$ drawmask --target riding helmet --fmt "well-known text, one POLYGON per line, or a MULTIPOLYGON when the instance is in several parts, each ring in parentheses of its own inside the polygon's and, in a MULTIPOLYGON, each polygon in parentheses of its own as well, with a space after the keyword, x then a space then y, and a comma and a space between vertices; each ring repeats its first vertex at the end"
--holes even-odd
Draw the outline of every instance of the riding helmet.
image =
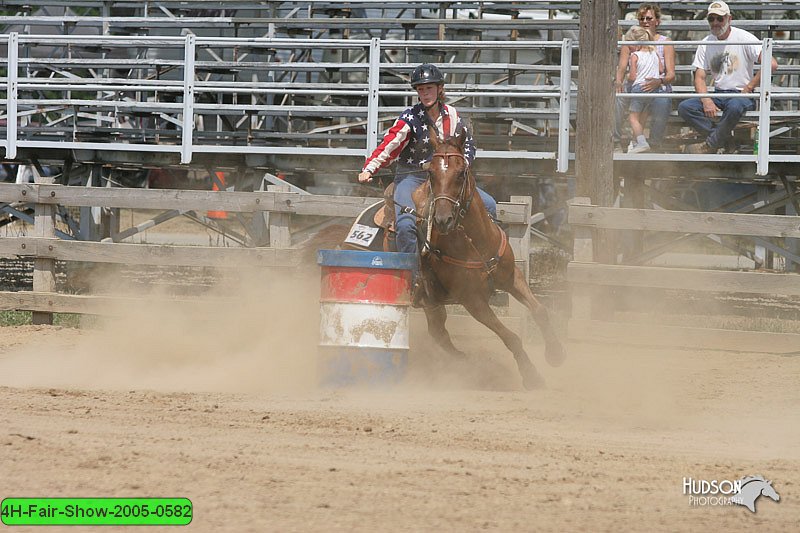
POLYGON ((424 63, 415 68, 411 75, 411 79, 410 83, 412 87, 416 88, 418 85, 430 83, 435 83, 439 84, 444 83, 444 76, 437 66, 432 64, 424 63))

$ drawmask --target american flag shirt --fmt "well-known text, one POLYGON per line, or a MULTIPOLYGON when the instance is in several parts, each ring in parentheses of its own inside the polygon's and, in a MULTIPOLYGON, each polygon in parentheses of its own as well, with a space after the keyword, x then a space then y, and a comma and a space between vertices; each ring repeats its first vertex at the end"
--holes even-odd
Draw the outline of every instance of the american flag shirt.
MULTIPOLYGON (((374 175, 380 169, 386 167, 396 160, 400 171, 418 170, 421 164, 430 160, 432 155, 430 136, 434 134, 426 117, 426 111, 421 102, 401 113, 387 132, 382 141, 366 160, 363 169, 374 175)), ((440 113, 436 123, 436 129, 441 140, 454 136, 462 127, 466 135, 464 153, 470 166, 475 158, 476 149, 473 137, 454 107, 446 104, 440 106, 440 113), (444 137, 440 132, 445 132, 444 137)))

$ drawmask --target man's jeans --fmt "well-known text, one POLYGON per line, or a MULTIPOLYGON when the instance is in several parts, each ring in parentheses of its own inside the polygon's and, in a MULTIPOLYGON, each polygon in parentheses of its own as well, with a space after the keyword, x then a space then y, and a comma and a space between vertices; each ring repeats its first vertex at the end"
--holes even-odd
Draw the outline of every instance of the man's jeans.
MULTIPOLYGON (((713 148, 722 148, 731 137, 733 129, 746 112, 755 108, 755 100, 748 98, 724 98, 712 97, 713 102, 722 112, 722 116, 716 126, 711 119, 705 116, 701 99, 697 98, 688 99, 681 102, 678 107, 678 113, 680 117, 699 133, 707 137, 705 142, 713 148)), ((739 93, 739 90, 715 90, 716 93, 739 93)))

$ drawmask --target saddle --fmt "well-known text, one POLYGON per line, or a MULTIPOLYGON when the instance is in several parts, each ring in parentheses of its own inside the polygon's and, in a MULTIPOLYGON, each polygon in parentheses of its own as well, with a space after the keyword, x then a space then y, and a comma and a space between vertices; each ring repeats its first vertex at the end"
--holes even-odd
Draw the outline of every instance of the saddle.
POLYGON ((395 184, 391 183, 385 190, 383 199, 371 205, 362 211, 353 223, 347 236, 344 241, 344 246, 352 249, 374 251, 396 251, 395 242, 396 227, 395 206, 393 199, 395 184))

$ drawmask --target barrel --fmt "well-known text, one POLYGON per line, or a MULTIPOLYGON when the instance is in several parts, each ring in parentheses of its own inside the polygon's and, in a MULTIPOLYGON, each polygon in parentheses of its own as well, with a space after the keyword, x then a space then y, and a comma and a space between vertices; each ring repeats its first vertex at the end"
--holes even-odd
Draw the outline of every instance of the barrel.
POLYGON ((318 250, 318 263, 321 268, 320 325, 318 360, 320 383, 325 386, 376 385, 396 384, 404 377, 408 361, 410 291, 413 270, 417 261, 416 254, 346 250, 318 250))

